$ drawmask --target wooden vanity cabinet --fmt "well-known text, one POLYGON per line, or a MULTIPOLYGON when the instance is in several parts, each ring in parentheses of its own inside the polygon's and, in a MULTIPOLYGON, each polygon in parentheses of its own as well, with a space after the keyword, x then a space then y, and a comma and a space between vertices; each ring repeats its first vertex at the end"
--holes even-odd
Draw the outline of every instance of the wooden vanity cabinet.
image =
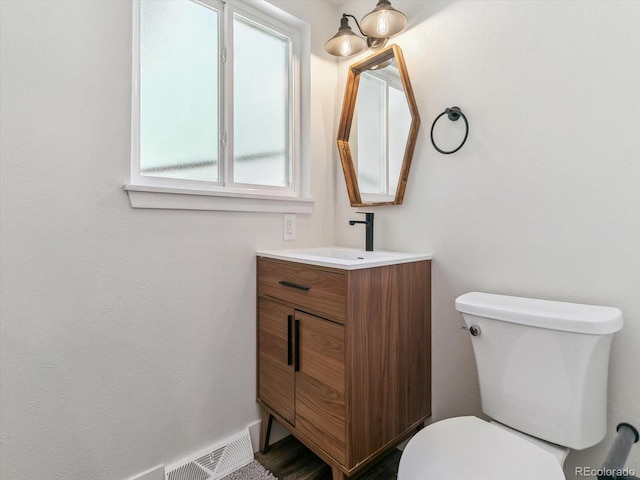
POLYGON ((262 257, 258 257, 257 291, 258 335, 258 398, 263 412, 260 450, 266 451, 271 423, 274 417, 332 467, 334 480, 339 480, 356 473, 419 429, 431 412, 430 359, 431 355, 430 320, 431 301, 430 260, 353 270, 335 269, 262 257))

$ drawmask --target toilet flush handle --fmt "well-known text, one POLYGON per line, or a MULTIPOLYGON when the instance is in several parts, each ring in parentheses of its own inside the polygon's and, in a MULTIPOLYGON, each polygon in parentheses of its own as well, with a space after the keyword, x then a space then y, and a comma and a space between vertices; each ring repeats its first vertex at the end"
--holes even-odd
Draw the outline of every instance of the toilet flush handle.
POLYGON ((469 331, 472 336, 479 336, 481 333, 480 327, 476 325, 471 325, 473 326, 469 327, 464 326, 460 328, 463 330, 469 331))

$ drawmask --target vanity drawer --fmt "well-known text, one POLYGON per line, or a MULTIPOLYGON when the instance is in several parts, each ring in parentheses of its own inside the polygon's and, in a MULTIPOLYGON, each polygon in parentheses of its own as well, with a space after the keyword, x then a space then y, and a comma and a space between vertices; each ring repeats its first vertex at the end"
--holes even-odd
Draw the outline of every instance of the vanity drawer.
POLYGON ((296 305, 300 309, 307 308, 313 312, 322 313, 328 316, 344 320, 346 313, 346 274, 308 265, 258 257, 258 267, 257 271, 258 279, 258 294, 277 298, 296 305))

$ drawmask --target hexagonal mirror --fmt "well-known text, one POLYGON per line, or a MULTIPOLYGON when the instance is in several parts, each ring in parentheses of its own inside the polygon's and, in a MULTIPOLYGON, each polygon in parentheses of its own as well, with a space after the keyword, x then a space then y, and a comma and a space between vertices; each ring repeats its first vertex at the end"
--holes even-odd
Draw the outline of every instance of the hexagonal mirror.
POLYGON ((349 70, 337 139, 351 207, 402 204, 419 126, 420 119, 401 49, 394 44, 359 62, 350 66, 349 70))

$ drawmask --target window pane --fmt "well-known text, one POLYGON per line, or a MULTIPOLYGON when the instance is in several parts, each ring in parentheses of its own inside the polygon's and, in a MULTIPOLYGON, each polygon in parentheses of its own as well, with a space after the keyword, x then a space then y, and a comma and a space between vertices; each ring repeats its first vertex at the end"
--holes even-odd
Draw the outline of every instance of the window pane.
POLYGON ((234 114, 234 183, 287 187, 291 185, 291 176, 289 142, 289 39, 269 30, 260 27, 239 16, 234 15, 233 26, 234 92, 233 96, 234 114))
POLYGON ((218 130, 218 40, 219 16, 218 12, 191 1, 173 1, 141 0, 140 93, 140 174, 152 176, 202 180, 218 182, 218 130))

